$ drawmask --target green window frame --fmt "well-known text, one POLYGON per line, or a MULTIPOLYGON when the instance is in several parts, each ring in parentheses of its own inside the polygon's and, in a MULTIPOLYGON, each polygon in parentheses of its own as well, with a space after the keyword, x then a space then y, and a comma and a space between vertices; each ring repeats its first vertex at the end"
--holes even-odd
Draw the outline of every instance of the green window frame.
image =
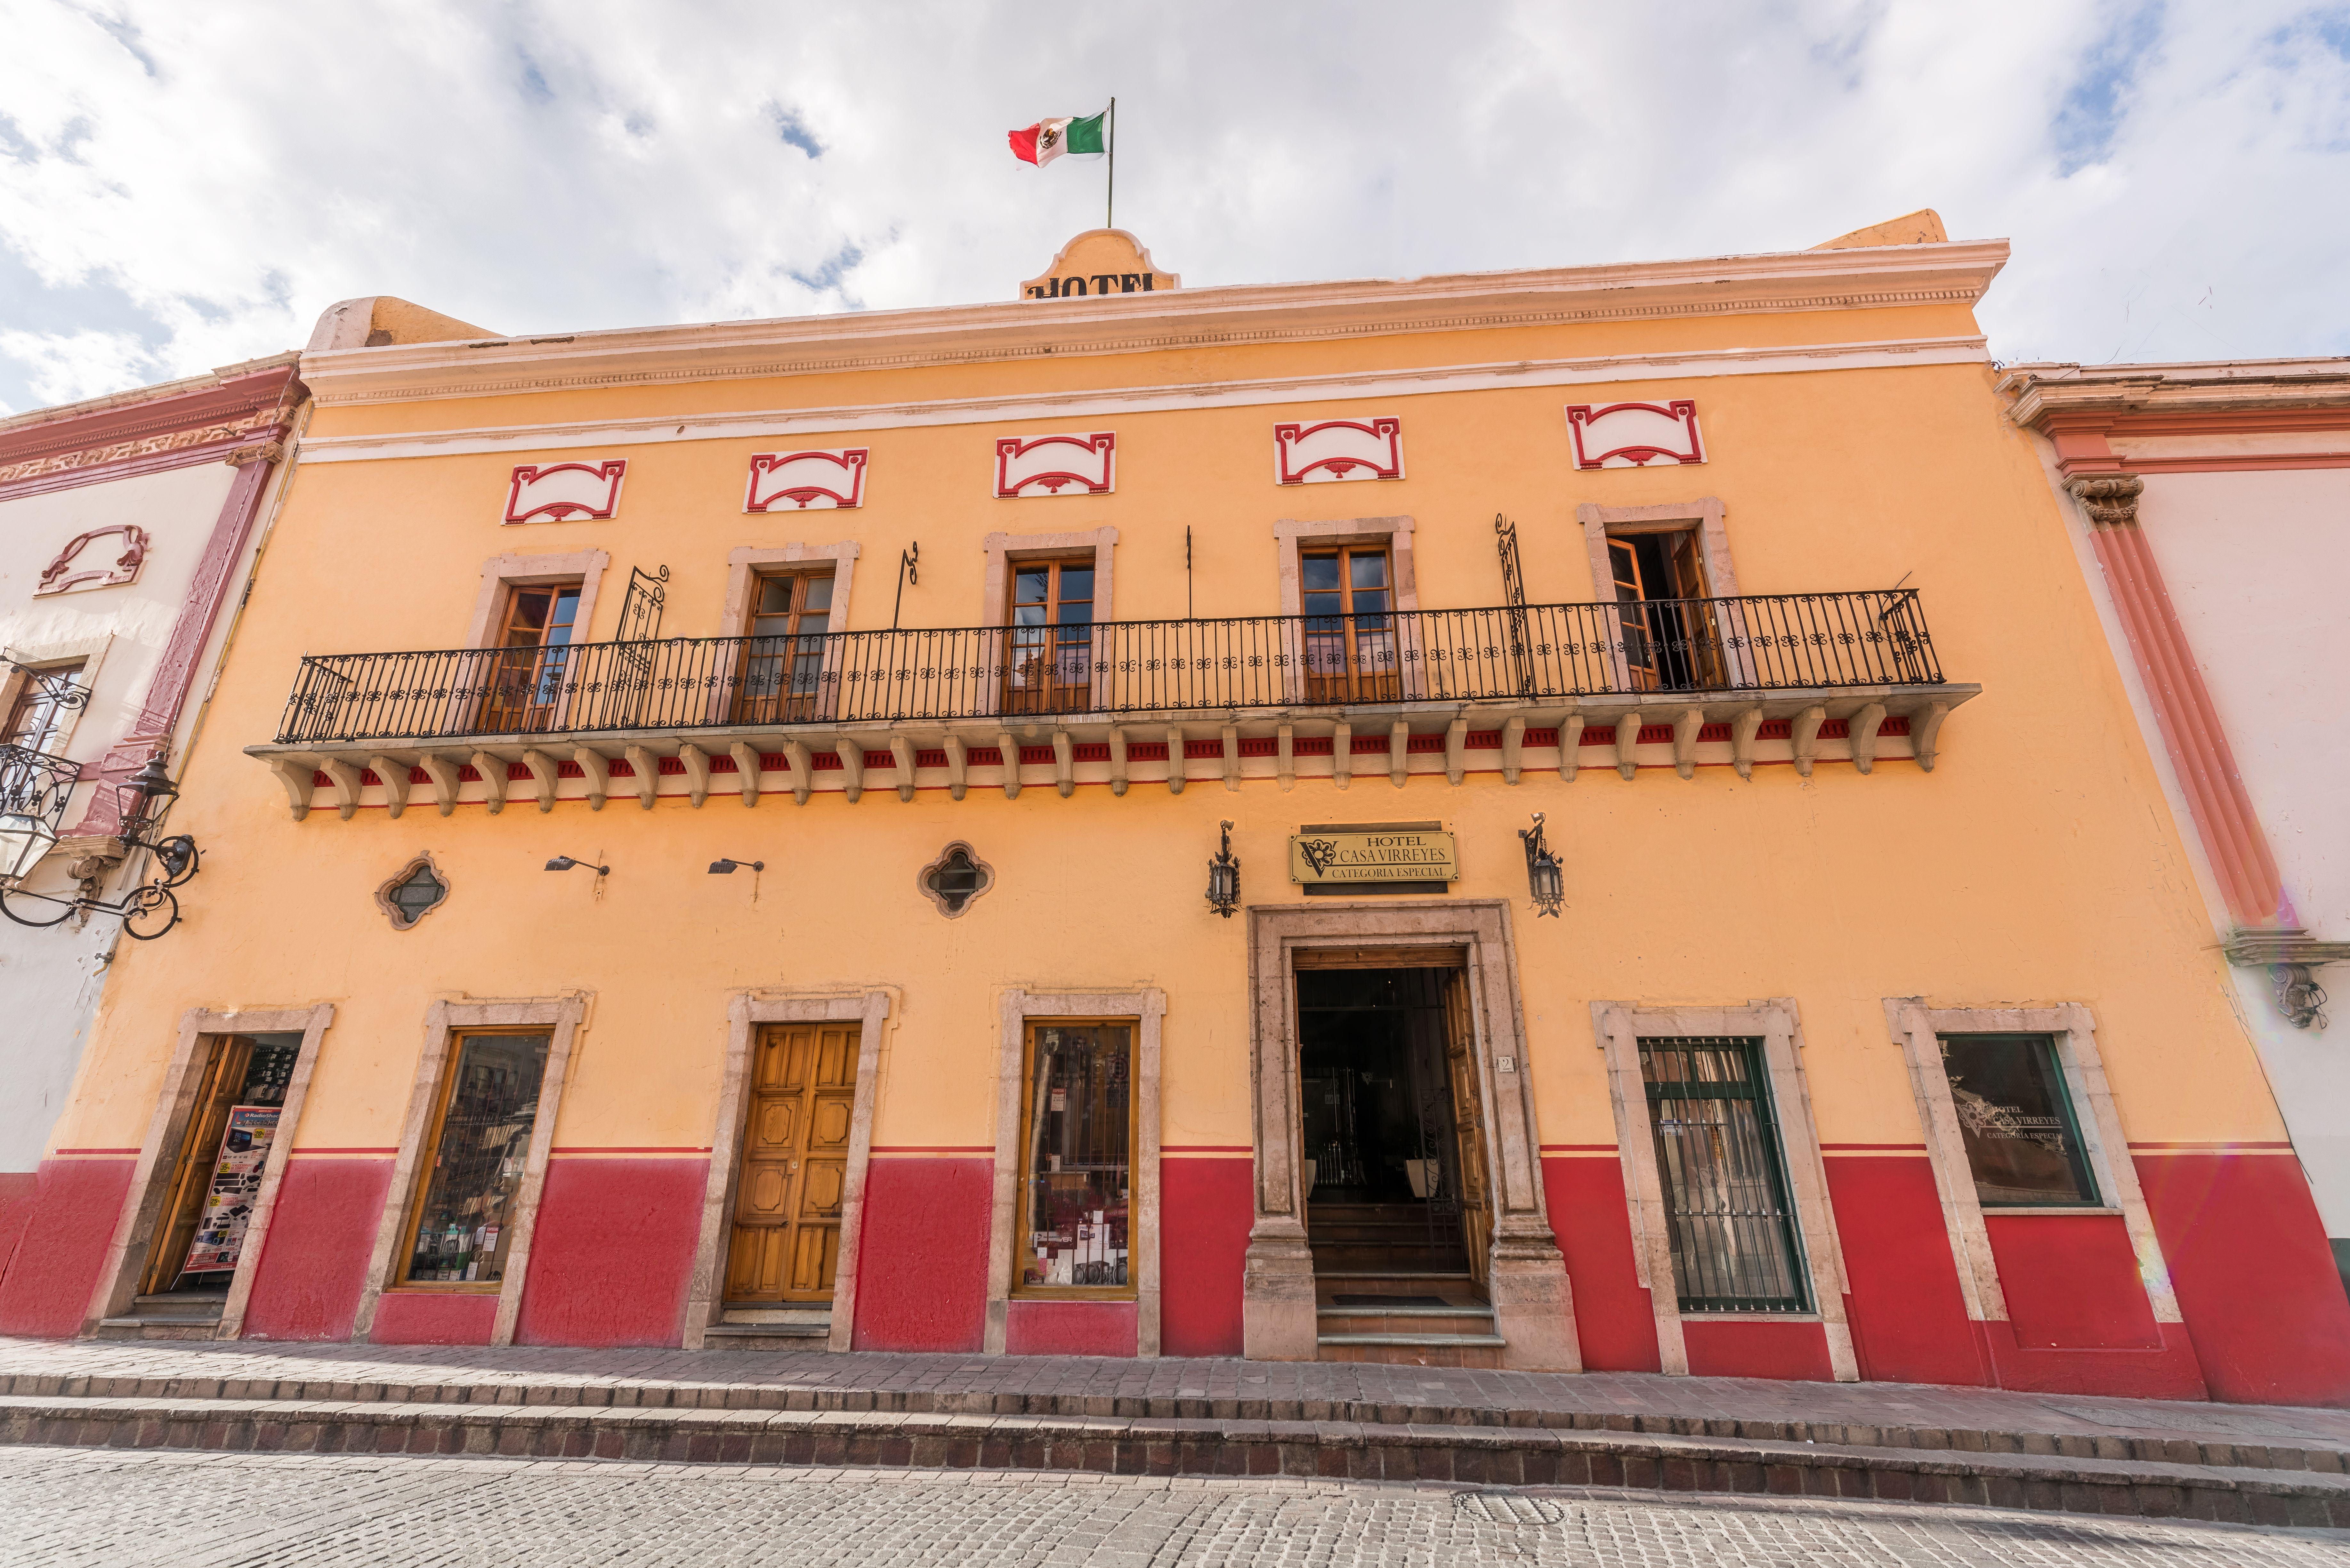
POLYGON ((1678 1303, 1681 1313, 1809 1313, 1812 1307, 1763 1051, 1760 1037, 1640 1037, 1637 1042, 1669 1231, 1678 1303))

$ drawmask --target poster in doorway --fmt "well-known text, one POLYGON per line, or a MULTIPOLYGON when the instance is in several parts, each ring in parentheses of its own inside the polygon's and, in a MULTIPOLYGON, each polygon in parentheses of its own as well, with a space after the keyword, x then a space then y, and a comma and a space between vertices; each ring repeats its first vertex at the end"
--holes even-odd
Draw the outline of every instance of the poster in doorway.
POLYGON ((200 1223, 182 1271, 183 1274, 234 1270, 262 1181, 263 1170, 280 1114, 280 1106, 243 1106, 231 1108, 200 1223))

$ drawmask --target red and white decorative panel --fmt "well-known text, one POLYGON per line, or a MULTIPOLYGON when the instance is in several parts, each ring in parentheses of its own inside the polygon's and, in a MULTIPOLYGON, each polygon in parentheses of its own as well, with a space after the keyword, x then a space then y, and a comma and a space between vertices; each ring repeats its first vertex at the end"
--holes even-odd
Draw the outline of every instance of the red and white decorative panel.
POLYGON ((1376 417, 1365 421, 1336 420, 1309 424, 1280 423, 1274 428, 1277 483, 1287 484, 1357 480, 1394 480, 1403 477, 1399 418, 1376 417))
POLYGON ((1653 464, 1698 464, 1705 461, 1699 428, 1696 403, 1691 400, 1675 400, 1666 404, 1629 402, 1603 405, 1573 405, 1565 410, 1578 468, 1647 466, 1653 464))
POLYGON ((773 510, 842 509, 860 506, 869 449, 835 449, 754 455, 751 459, 744 512, 764 513, 773 510))
POLYGON ((35 597, 126 584, 136 581, 151 540, 146 531, 136 524, 118 524, 91 530, 75 536, 44 568, 34 590, 35 597))
POLYGON ((1115 485, 1115 432, 998 438, 993 493, 999 498, 1107 493, 1115 485))
POLYGON ((504 519, 504 524, 522 524, 535 521, 601 520, 615 516, 627 463, 626 460, 615 459, 594 462, 569 462, 541 465, 517 465, 513 472, 504 519))

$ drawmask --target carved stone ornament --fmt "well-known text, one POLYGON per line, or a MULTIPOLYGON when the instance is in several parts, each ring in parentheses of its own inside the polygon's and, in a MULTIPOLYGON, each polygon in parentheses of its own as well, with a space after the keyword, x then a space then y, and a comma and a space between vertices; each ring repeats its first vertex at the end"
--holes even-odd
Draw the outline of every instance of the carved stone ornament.
POLYGON ((150 535, 135 524, 120 524, 87 531, 72 539, 43 570, 34 593, 37 597, 128 584, 137 579, 150 544, 150 535), (98 546, 96 542, 118 536, 122 544, 118 553, 109 546, 98 546))
POLYGON ((2143 480, 2136 475, 2074 477, 2066 486, 2081 504, 2094 525, 2103 527, 2125 527, 2136 525, 2137 503, 2144 488, 2143 480))
POLYGON ((957 840, 946 846, 937 859, 921 868, 917 878, 918 888, 949 919, 958 918, 982 895, 993 888, 996 877, 991 866, 979 859, 970 845, 957 840))
POLYGON ((446 900, 450 885, 428 852, 413 858, 375 892, 376 900, 396 930, 410 929, 446 900))

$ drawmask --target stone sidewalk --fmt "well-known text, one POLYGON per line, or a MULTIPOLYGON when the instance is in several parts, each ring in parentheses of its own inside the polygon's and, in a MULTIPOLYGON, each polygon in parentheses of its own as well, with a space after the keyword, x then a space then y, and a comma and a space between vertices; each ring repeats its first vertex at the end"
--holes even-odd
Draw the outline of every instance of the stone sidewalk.
POLYGON ((778 1353, 0 1341, 0 1443, 319 1453, 478 1455, 712 1464, 1083 1471, 1151 1476, 1287 1476, 1388 1481, 1592 1486, 1955 1503, 2285 1525, 2350 1527, 2350 1417, 2337 1411, 2047 1396, 1900 1385, 1831 1385, 1611 1374, 1571 1376, 1344 1364, 778 1353))
POLYGON ((2197 1445, 2198 1459, 2259 1464, 2258 1450, 2350 1451, 2350 1410, 2021 1393, 1955 1386, 1879 1383, 1837 1384, 1617 1373, 1551 1374, 1358 1364, 800 1352, 414 1346, 333 1344, 48 1341, 0 1337, 0 1394, 240 1397, 856 1410, 941 1411, 1271 1420, 1365 1419, 1444 1425, 1545 1427, 1970 1449, 1969 1433, 2046 1436, 2051 1453, 2150 1458, 2149 1445, 2197 1445))

